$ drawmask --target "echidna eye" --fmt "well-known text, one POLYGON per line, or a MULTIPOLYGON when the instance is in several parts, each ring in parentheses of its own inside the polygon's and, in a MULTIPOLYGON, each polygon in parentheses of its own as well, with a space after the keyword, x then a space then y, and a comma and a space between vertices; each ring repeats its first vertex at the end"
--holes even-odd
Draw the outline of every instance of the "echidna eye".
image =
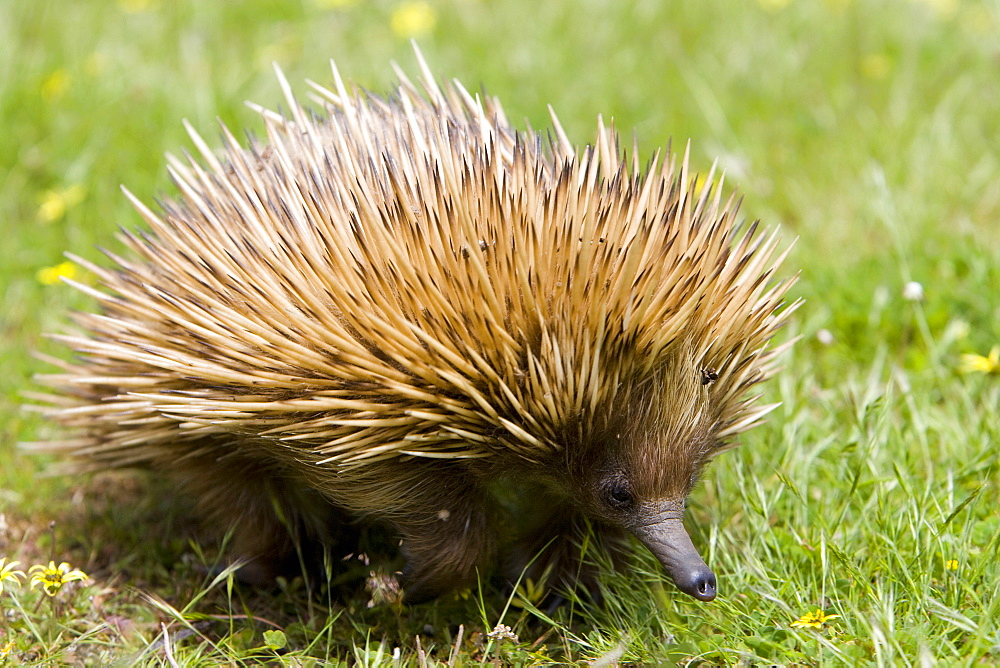
POLYGON ((633 505, 634 499, 628 481, 622 477, 609 482, 604 491, 605 503, 610 507, 617 510, 623 510, 633 505))

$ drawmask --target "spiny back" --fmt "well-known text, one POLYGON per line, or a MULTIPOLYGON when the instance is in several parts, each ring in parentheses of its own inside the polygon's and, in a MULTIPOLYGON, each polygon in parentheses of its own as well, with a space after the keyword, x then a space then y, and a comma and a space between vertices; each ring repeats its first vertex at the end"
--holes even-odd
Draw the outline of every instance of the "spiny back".
POLYGON ((84 263, 101 278, 106 290, 77 286, 99 299, 104 312, 79 316, 87 335, 59 337, 82 356, 46 382, 62 394, 51 414, 84 434, 63 449, 109 464, 129 465, 161 456, 163 449, 221 434, 241 434, 248 443, 316 462, 363 463, 408 454, 431 457, 480 457, 502 452, 533 460, 567 447, 566 426, 583 431, 603 418, 609 407, 681 353, 705 375, 707 396, 719 417, 723 439, 751 426, 768 410, 742 398, 748 386, 771 373, 776 352, 766 344, 791 309, 779 309, 789 282, 775 282, 777 236, 738 231, 733 201, 721 202, 722 183, 695 185, 684 158, 679 169, 669 157, 644 168, 621 154, 615 133, 599 122, 595 142, 577 152, 553 115, 553 136, 511 129, 498 102, 472 96, 456 82, 440 89, 423 62, 423 92, 405 78, 388 100, 346 88, 334 67, 335 90, 313 85, 326 115, 314 116, 301 107, 278 72, 290 110, 288 117, 262 109, 268 141, 244 149, 224 127, 225 151, 219 156, 189 127, 201 160, 170 160, 170 171, 181 196, 157 215, 129 194, 151 231, 123 236, 135 259, 115 258, 110 270, 84 263))

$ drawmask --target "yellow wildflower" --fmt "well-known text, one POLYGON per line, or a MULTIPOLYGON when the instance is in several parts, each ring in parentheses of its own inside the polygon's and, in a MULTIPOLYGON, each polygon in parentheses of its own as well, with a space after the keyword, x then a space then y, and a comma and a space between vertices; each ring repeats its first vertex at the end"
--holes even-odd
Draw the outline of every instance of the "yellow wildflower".
POLYGON ((50 223, 63 217, 67 210, 80 203, 86 195, 86 189, 80 184, 75 184, 66 188, 46 191, 42 197, 37 216, 41 223, 50 223))
POLYGON ((959 370, 964 373, 1000 374, 1000 346, 994 346, 986 357, 976 354, 965 354, 961 355, 961 362, 959 370))
POLYGON ((420 1, 401 2, 392 13, 390 20, 390 27, 397 36, 406 38, 417 37, 430 33, 436 22, 436 12, 429 3, 420 1))
POLYGON ((15 645, 14 640, 10 640, 2 647, 0 647, 0 662, 5 661, 13 649, 15 645))
POLYGON ((791 627, 797 627, 818 629, 822 629, 825 623, 829 620, 839 618, 839 615, 828 615, 821 610, 817 608, 814 612, 808 613, 800 617, 798 620, 791 622, 791 627))
POLYGON ((49 74, 42 82, 40 89, 41 97, 48 102, 53 102, 63 97, 69 87, 70 81, 70 77, 65 69, 60 68, 49 74))
POLYGON ((880 80, 885 79, 891 69, 892 64, 888 56, 882 53, 869 53, 862 57, 860 64, 860 70, 862 75, 866 78, 872 80, 880 80))
POLYGON ((73 263, 69 261, 65 261, 57 265, 40 269, 36 275, 38 281, 44 285, 54 285, 60 283, 63 278, 74 279, 77 273, 77 266, 73 263))
POLYGON ((20 579, 24 577, 25 573, 19 570, 15 570, 15 567, 19 565, 18 561, 7 562, 6 558, 0 558, 0 592, 3 592, 4 584, 7 580, 20 585, 20 579))
POLYGON ((516 589, 516 597, 511 602, 512 607, 523 608, 529 605, 535 606, 541 603, 547 592, 542 582, 536 582, 530 578, 526 578, 516 589))
POLYGON ((945 562, 945 566, 946 570, 953 571, 957 571, 959 567, 959 560, 951 559, 945 562))
POLYGON ((135 14, 142 13, 154 8, 154 4, 153 0, 118 0, 118 7, 124 12, 128 14, 135 14))
POLYGON ((48 596, 55 596, 67 582, 86 580, 88 576, 83 572, 77 569, 72 569, 67 562, 62 562, 57 567, 54 561, 50 561, 48 566, 34 565, 29 569, 31 586, 41 585, 48 596))

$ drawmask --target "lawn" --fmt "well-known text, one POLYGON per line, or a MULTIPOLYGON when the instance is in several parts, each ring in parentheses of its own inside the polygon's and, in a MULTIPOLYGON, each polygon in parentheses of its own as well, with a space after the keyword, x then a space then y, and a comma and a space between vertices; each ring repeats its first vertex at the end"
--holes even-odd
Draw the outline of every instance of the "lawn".
POLYGON ((138 0, 75 2, 0 0, 0 560, 0 664, 299 665, 410 665, 594 661, 698 665, 1000 665, 1000 361, 989 353, 1000 340, 1000 8, 987 0, 760 0, 745 3, 587 0, 551 2, 324 0, 221 2, 138 0), (63 252, 106 263, 99 249, 123 250, 115 231, 143 224, 118 188, 123 183, 144 202, 174 195, 163 154, 193 150, 181 119, 219 145, 218 121, 260 133, 263 124, 245 100, 278 109, 282 95, 270 63, 278 62, 298 95, 306 96, 305 78, 329 84, 331 57, 345 76, 376 93, 391 88, 393 60, 415 73, 409 38, 416 38, 436 74, 497 95, 516 126, 547 128, 549 103, 576 144, 591 141, 598 113, 614 121, 628 146, 635 134, 644 159, 660 146, 690 144, 692 166, 705 173, 716 159, 743 198, 742 216, 780 227, 795 245, 785 267, 802 272, 791 296, 806 300, 781 338, 800 337, 765 396, 783 405, 713 464, 690 499, 687 527, 720 581, 720 597, 707 605, 676 592, 652 557, 639 549, 627 573, 606 572, 600 605, 573 595, 557 610, 538 610, 538 583, 525 583, 513 596, 492 585, 420 606, 368 605, 365 578, 379 565, 354 558, 313 580, 291 579, 272 592, 241 588, 219 564, 219 545, 198 527, 164 482, 128 472, 79 477, 42 475, 52 461, 20 452, 18 443, 59 437, 51 425, 21 408, 37 374, 52 370, 32 353, 65 354, 43 334, 67 329, 70 311, 92 306, 58 277, 90 280, 63 252), (74 582, 45 571, 49 561, 83 571, 74 582), (48 597, 40 586, 46 574, 57 581, 48 597))

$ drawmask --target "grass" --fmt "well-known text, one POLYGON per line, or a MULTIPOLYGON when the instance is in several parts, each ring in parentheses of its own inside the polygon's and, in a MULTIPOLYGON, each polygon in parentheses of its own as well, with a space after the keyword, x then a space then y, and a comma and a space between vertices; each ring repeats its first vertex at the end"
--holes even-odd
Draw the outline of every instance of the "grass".
POLYGON ((994 2, 947 0, 696 2, 489 2, 470 0, 422 4, 317 0, 222 3, 143 0, 72 3, 0 2, 0 405, 0 556, 28 566, 66 561, 90 575, 51 596, 12 575, 0 597, 0 665, 138 663, 147 665, 526 663, 592 660, 696 664, 1000 665, 1000 419, 1000 374, 960 373, 961 354, 985 354, 1000 341, 1000 88, 996 84, 1000 11, 994 2), (794 296, 807 299, 788 334, 803 336, 767 392, 783 406, 737 450, 719 457, 692 498, 688 526, 721 580, 721 597, 707 606, 676 594, 649 555, 638 552, 628 573, 606 573, 602 606, 574 599, 550 615, 492 588, 418 607, 367 606, 363 582, 371 568, 356 560, 330 567, 329 584, 284 582, 279 592, 244 591, 216 567, 219 547, 199 535, 161 482, 123 473, 84 479, 39 476, 48 462, 18 453, 15 443, 51 436, 51 429, 19 409, 34 373, 45 370, 30 351, 55 352, 41 333, 59 330, 86 299, 51 279, 66 249, 97 260, 97 245, 116 249, 115 228, 140 224, 117 187, 122 182, 147 202, 170 189, 162 153, 187 148, 181 118, 211 138, 216 116, 234 128, 260 128, 244 99, 274 107, 281 97, 269 63, 278 60, 300 94, 304 77, 327 82, 331 56, 347 76, 376 91, 391 85, 390 58, 414 70, 406 35, 431 16, 418 40, 435 70, 501 97, 510 118, 545 128, 551 102, 571 137, 586 143, 599 112, 628 135, 634 129, 644 150, 690 138, 695 165, 705 170, 716 157, 745 196, 743 211, 799 238, 788 264, 803 268, 794 296), (833 616, 815 628, 791 624, 818 609, 833 616), (500 622, 511 626, 518 640, 487 637, 500 622), (910 280, 924 287, 921 301, 902 297, 910 280))

